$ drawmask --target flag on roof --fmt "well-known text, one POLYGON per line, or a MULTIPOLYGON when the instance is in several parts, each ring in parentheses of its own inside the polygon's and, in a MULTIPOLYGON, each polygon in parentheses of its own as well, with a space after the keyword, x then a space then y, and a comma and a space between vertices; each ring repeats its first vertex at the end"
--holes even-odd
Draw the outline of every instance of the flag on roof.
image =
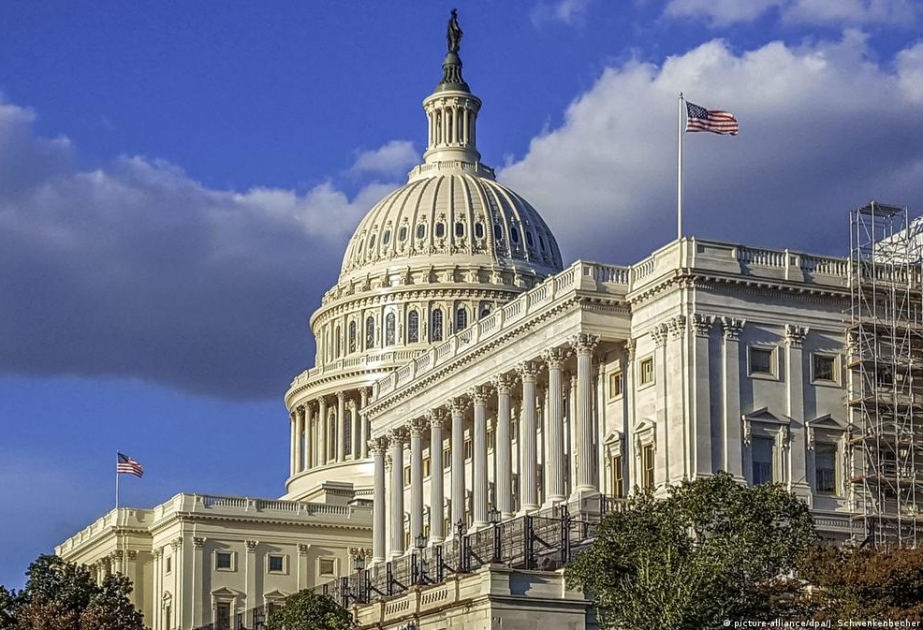
POLYGON ((708 110, 702 107, 686 101, 687 117, 685 132, 710 132, 725 135, 737 135, 739 130, 738 120, 729 112, 718 110, 708 110))
POLYGON ((143 477, 143 467, 139 462, 126 455, 119 452, 117 455, 117 473, 131 474, 139 477, 143 477))

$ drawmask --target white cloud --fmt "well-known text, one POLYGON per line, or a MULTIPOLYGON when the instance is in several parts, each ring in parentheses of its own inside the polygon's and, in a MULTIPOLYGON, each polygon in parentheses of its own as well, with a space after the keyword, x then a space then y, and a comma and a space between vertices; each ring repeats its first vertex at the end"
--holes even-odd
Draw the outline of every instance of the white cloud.
POLYGON ((353 172, 364 173, 368 172, 389 175, 395 175, 402 174, 420 161, 419 155, 414 148, 411 141, 405 141, 393 140, 375 150, 360 152, 352 168, 353 172))
MULTIPOLYGON (((187 391, 239 398, 277 395, 279 387, 310 362, 310 342, 303 318, 317 306, 317 298, 335 282, 346 241, 365 212, 391 185, 367 185, 351 198, 327 181, 305 192, 263 188, 240 191, 212 189, 204 186, 167 162, 125 156, 94 172, 80 171, 73 158, 74 149, 66 139, 48 140, 34 135, 34 112, 0 100, 0 296, 0 330, 0 373, 33 376, 111 376, 141 379, 187 391)), ((398 159, 405 150, 400 143, 392 143, 398 159)))
POLYGON ((838 27, 883 24, 909 26, 915 23, 920 14, 920 7, 915 0, 669 0, 664 12, 668 17, 691 18, 702 18, 714 26, 724 26, 736 23, 753 21, 771 10, 778 10, 783 21, 796 23, 830 25, 838 27))
POLYGON ((564 124, 532 140, 527 155, 501 169, 500 179, 534 202, 557 235, 566 258, 588 258, 612 262, 630 262, 675 237, 677 113, 679 91, 698 105, 735 112, 741 124, 739 137, 685 134, 685 206, 687 235, 833 253, 846 253, 847 210, 875 198, 923 210, 923 181, 917 176, 923 164, 923 98, 916 78, 923 67, 920 46, 899 53, 895 71, 871 61, 863 34, 848 31, 840 41, 793 48, 777 41, 739 55, 718 39, 657 65, 633 62, 605 70, 594 86, 568 106, 564 124))
POLYGON ((533 25, 538 26, 548 22, 557 22, 569 25, 577 23, 582 23, 586 16, 591 0, 557 0, 556 2, 542 1, 533 8, 531 15, 533 25))

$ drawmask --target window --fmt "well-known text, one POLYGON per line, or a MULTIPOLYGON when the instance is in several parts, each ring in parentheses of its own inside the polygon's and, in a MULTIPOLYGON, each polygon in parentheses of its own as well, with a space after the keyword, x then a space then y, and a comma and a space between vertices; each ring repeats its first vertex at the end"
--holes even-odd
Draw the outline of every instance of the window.
POLYGON ((455 237, 463 237, 465 233, 465 226, 463 222, 456 222, 455 227, 455 237))
POLYGON ((326 576, 330 576, 334 575, 335 569, 335 558, 320 558, 319 560, 318 571, 319 575, 326 576))
POLYGON ((495 240, 500 241, 504 240, 503 239, 503 232, 502 228, 499 224, 495 224, 494 227, 494 234, 495 240))
POLYGON ((428 455, 422 459, 422 471, 424 477, 429 477, 431 474, 431 460, 428 455))
POLYGON ((752 469, 752 483, 756 485, 764 483, 769 483, 773 481, 773 465, 774 441, 772 438, 758 437, 753 437, 751 443, 752 469))
POLYGON ((464 331, 467 326, 468 318, 467 311, 465 307, 461 307, 457 310, 456 317, 456 332, 464 331))
POLYGON ((827 355, 813 354, 813 381, 836 382, 837 380, 835 370, 835 357, 827 355))
POLYGON ((215 565, 217 570, 232 570, 232 552, 222 552, 220 551, 215 553, 215 565))
POLYGON ((750 374, 763 374, 774 375, 774 364, 773 366, 774 350, 767 348, 750 347, 749 352, 750 374))
POLYGON ((442 341, 443 337, 443 315, 441 309, 436 308, 432 313, 431 318, 431 326, 430 341, 442 341))
POLYGON ((816 492, 834 494, 836 493, 836 471, 837 449, 836 445, 832 444, 817 443, 815 446, 815 480, 816 484, 815 488, 816 492))
POLYGON ((404 485, 409 487, 411 484, 411 469, 410 464, 404 467, 403 473, 404 485))
POLYGON ((172 569, 172 556, 168 556, 166 559, 165 564, 165 572, 167 573, 171 573, 172 569))
POLYGON ((518 229, 514 227, 515 228, 511 228, 511 239, 514 244, 518 244, 520 242, 520 238, 518 229))
POLYGON ((448 470, 451 466, 451 448, 446 445, 443 449, 443 470, 448 470))
POLYGON ((491 313, 491 309, 490 305, 486 305, 482 307, 480 314, 480 318, 482 319, 490 315, 491 313))
POLYGON ((366 320, 366 331, 365 348, 368 349, 375 347, 375 322, 374 317, 370 316, 366 320))
POLYGON ((654 444, 649 444, 642 447, 641 456, 641 486, 642 490, 654 489, 654 468, 655 464, 654 455, 654 444))
POLYGON ((611 457, 610 463, 611 461, 612 485, 612 495, 615 497, 624 497, 624 483, 622 465, 622 459, 621 455, 616 455, 611 457))
POLYGON ((347 456, 352 454, 352 413, 350 410, 346 410, 344 414, 345 420, 344 432, 345 436, 345 445, 344 452, 347 456))
POLYGON ((218 602, 216 605, 216 626, 217 630, 230 630, 231 626, 231 619, 230 602, 218 602))
POLYGON ((339 358, 341 354, 341 330, 340 326, 337 326, 335 332, 335 354, 336 358, 339 358))
POLYGON ((391 234, 391 230, 386 230, 383 235, 382 242, 383 245, 388 245, 390 241, 391 234))
POLYGON ((349 323, 349 352, 352 353, 356 351, 357 347, 357 326, 355 321, 349 323))
POLYGON ((531 232, 527 231, 526 234, 527 242, 529 249, 533 249, 535 245, 533 236, 531 232))
POLYGON ((651 384, 654 380, 654 365, 652 356, 639 361, 639 381, 641 385, 651 384))
POLYGON ((399 230, 398 241, 402 242, 406 240, 408 231, 406 226, 401 226, 399 230))
POLYGON ((620 370, 611 373, 609 377, 609 398, 615 398, 622 395, 622 373, 620 370))
POLYGON ((540 233, 539 238, 539 242, 541 251, 544 252, 546 248, 545 241, 542 235, 540 233))
POLYGON ((393 312, 387 314, 386 318, 385 333, 386 338, 384 343, 387 345, 394 345, 396 342, 396 317, 393 312))
POLYGON ((284 571, 284 557, 280 555, 269 555, 268 558, 268 568, 269 572, 280 573, 284 571))
POLYGON ((475 235, 477 239, 483 238, 484 234, 484 227, 482 223, 479 222, 475 224, 475 235))
POLYGON ((419 314, 415 309, 408 314, 408 320, 407 343, 415 343, 419 342, 419 314))
POLYGON ((473 445, 470 438, 465 440, 464 445, 464 456, 465 460, 472 459, 473 451, 473 445))
POLYGON ((426 228, 425 224, 419 224, 416 229, 416 238, 421 239, 425 237, 426 232, 426 228))
POLYGON ((440 222, 435 225, 435 236, 438 238, 443 238, 445 234, 445 223, 440 222))

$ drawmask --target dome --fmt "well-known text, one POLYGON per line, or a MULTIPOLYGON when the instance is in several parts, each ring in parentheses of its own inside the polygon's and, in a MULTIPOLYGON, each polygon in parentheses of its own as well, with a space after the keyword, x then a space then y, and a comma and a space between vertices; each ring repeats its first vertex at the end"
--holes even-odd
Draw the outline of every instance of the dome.
POLYGON ((473 265, 513 270, 532 276, 545 277, 560 271, 562 267, 560 251, 552 233, 537 211, 521 196, 495 181, 492 172, 481 164, 441 162, 431 165, 424 164, 413 169, 407 184, 389 194, 372 208, 359 225, 347 247, 341 271, 341 282, 401 266, 422 264, 440 267, 447 265, 473 265))

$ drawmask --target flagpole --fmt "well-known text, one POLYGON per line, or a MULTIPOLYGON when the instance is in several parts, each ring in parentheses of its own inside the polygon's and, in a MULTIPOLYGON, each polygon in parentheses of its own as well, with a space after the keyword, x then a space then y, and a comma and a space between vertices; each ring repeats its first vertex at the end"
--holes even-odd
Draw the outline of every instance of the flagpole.
POLYGON ((117 454, 117 458, 116 481, 116 494, 115 507, 117 511, 119 504, 119 484, 118 461, 118 452, 117 454))
POLYGON ((682 177, 683 173, 683 112, 684 96, 680 91, 678 101, 678 162, 677 185, 677 240, 681 239, 683 235, 683 181, 682 177))

